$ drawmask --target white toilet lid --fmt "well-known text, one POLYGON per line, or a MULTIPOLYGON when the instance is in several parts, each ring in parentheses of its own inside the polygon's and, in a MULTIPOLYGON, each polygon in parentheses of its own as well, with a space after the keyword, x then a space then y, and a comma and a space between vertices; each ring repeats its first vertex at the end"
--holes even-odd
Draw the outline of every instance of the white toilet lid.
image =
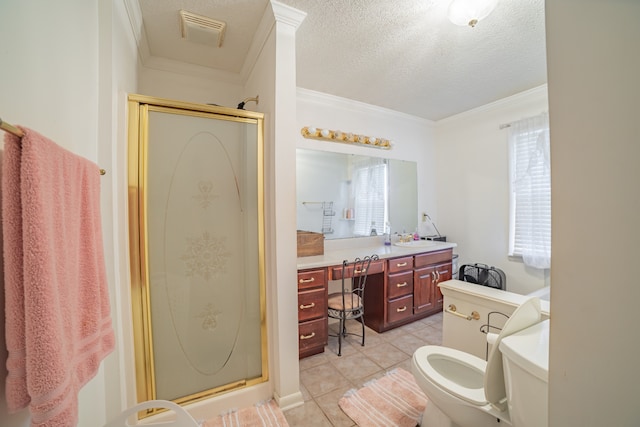
POLYGON ((452 348, 437 346, 425 346, 417 349, 413 355, 415 364, 423 375, 440 388, 457 397, 474 405, 481 406, 488 404, 485 396, 483 384, 483 379, 486 366, 486 361, 475 356, 452 348), (442 359, 456 366, 456 370, 467 370, 467 374, 462 376, 469 378, 471 373, 471 377, 479 376, 479 381, 475 384, 465 383, 462 381, 456 381, 449 377, 442 375, 429 361, 429 359, 442 359))
POLYGON ((496 339, 488 358, 484 383, 484 387, 486 398, 496 409, 503 411, 507 409, 507 399, 502 355, 500 351, 500 346, 503 339, 511 335, 540 322, 541 318, 540 300, 536 297, 532 297, 521 304, 512 314, 504 325, 496 339))

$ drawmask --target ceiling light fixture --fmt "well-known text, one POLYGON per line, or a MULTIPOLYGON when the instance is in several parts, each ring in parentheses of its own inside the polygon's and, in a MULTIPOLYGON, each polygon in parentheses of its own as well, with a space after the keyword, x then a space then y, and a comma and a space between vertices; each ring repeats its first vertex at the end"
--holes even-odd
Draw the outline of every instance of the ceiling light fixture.
POLYGON ((450 5, 448 11, 448 17, 451 22, 457 25, 464 26, 468 25, 474 27, 481 20, 485 18, 493 11, 499 0, 453 0, 450 5))

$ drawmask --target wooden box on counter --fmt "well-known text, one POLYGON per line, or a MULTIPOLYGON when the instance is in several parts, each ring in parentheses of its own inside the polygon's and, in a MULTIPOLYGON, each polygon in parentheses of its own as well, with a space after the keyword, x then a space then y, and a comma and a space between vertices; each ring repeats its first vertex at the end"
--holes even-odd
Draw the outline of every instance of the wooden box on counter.
POLYGON ((324 255, 324 235, 320 233, 298 230, 297 233, 297 257, 303 257, 317 255, 324 255))

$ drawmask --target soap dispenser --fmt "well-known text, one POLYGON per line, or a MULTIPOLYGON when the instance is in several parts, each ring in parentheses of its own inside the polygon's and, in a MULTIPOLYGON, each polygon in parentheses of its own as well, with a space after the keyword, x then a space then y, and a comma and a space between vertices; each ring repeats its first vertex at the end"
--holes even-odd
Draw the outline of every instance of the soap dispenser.
POLYGON ((375 224, 375 221, 372 221, 371 224, 371 229, 370 236, 378 236, 375 224))
POLYGON ((391 245, 391 228, 389 222, 387 222, 385 228, 385 238, 384 245, 389 246, 391 245))

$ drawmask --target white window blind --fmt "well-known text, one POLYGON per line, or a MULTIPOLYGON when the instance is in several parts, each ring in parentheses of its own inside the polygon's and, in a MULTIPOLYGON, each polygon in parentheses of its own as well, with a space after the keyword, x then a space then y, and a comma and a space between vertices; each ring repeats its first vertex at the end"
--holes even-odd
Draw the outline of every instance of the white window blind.
POLYGON ((512 123, 509 128, 510 185, 511 189, 510 208, 510 242, 509 253, 513 256, 522 256, 524 263, 529 266, 542 269, 550 268, 551 256, 551 190, 550 167, 550 149, 548 115, 546 114, 512 123))
POLYGON ((364 158, 354 162, 352 178, 355 222, 354 227, 354 234, 359 235, 370 235, 372 223, 375 223, 376 230, 378 235, 383 234, 385 225, 388 219, 387 203, 388 171, 388 166, 385 159, 371 158, 364 158))

